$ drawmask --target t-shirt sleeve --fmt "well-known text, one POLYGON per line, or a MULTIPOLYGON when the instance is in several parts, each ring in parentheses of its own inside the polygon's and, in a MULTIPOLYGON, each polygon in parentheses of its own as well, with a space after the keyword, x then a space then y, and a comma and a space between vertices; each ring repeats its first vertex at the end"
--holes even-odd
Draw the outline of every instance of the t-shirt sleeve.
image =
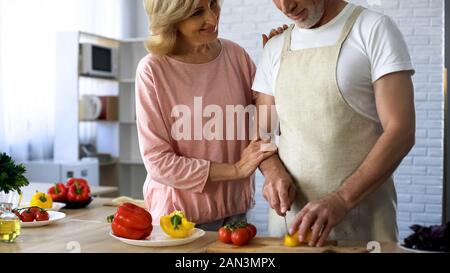
POLYGON ((271 52, 270 48, 272 40, 271 42, 270 40, 264 49, 257 68, 252 88, 254 91, 266 94, 272 96, 274 95, 274 92, 272 84, 273 80, 273 70, 271 56, 270 52, 271 52))
POLYGON ((414 70, 408 48, 403 35, 396 24, 387 16, 382 16, 375 24, 372 29, 369 38, 367 46, 368 50, 368 54, 371 62, 372 83, 376 81, 385 75, 396 72, 405 71, 411 71, 411 74, 414 74, 414 70))

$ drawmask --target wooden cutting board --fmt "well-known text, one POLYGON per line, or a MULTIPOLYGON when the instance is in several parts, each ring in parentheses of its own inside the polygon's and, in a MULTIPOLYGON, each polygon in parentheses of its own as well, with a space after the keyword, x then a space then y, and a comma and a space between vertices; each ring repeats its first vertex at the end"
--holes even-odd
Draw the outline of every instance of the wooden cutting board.
POLYGON ((364 247, 337 246, 337 242, 333 241, 327 242, 324 247, 317 248, 304 245, 296 247, 287 247, 283 245, 283 239, 270 237, 256 237, 250 241, 249 245, 240 247, 232 244, 226 244, 219 241, 214 242, 206 248, 206 252, 211 253, 369 253, 369 251, 364 247))

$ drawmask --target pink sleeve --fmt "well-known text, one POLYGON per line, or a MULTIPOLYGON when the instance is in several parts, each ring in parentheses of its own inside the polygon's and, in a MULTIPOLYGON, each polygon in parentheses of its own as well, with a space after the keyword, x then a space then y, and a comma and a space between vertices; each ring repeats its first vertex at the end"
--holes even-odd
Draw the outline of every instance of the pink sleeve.
POLYGON ((170 132, 163 120, 163 115, 168 113, 162 113, 159 104, 158 97, 150 68, 146 65, 140 65, 137 72, 136 81, 136 98, 137 126, 140 152, 144 162, 147 172, 152 180, 157 182, 174 188, 198 193, 202 193, 209 176, 210 162, 206 160, 188 158, 176 154, 171 144, 170 132))

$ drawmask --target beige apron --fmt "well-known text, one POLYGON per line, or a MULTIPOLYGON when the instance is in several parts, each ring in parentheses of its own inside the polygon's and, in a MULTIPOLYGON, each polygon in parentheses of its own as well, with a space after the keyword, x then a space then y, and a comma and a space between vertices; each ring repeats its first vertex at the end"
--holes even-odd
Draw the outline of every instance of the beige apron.
MULTIPOLYGON (((292 51, 290 49, 292 26, 286 32, 281 61, 281 65, 277 80, 275 98, 280 121, 279 156, 297 185, 297 197, 287 217, 289 225, 295 216, 308 201, 316 200, 334 191, 359 167, 375 144, 382 132, 380 125, 354 111, 347 103, 343 97, 338 86, 336 73, 338 60, 342 46, 363 8, 358 6, 347 21, 340 37, 335 45, 292 51)), ((333 229, 329 239, 359 241, 397 241, 396 206, 396 193, 392 179, 388 179, 382 186, 348 214, 344 220, 333 229)), ((273 236, 282 236, 285 232, 284 220, 271 209, 269 217, 269 233, 273 236)))

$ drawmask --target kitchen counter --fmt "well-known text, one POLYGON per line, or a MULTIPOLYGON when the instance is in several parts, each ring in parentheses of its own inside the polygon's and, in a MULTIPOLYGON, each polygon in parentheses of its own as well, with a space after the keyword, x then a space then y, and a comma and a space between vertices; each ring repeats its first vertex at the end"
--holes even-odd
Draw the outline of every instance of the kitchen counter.
MULTIPOLYGON (((108 198, 96 198, 87 208, 76 210, 60 210, 67 214, 66 218, 47 226, 34 228, 22 228, 21 233, 14 244, 0 243, 0 253, 10 253, 14 252, 25 253, 41 252, 46 253, 52 252, 63 253, 75 252, 90 253, 94 252, 107 253, 153 253, 200 253, 204 252, 239 253, 279 253, 292 252, 296 253, 311 252, 347 252, 364 252, 365 244, 352 243, 350 248, 322 248, 318 249, 312 248, 288 248, 281 246, 280 239, 276 238, 256 237, 247 247, 238 247, 217 242, 217 232, 206 232, 205 236, 189 244, 180 246, 151 248, 127 245, 109 236, 110 226, 105 217, 114 214, 117 208, 103 205, 112 200, 108 198)), ((381 252, 406 252, 393 243, 381 243, 381 252)), ((343 246, 343 242, 338 245, 343 246)))

